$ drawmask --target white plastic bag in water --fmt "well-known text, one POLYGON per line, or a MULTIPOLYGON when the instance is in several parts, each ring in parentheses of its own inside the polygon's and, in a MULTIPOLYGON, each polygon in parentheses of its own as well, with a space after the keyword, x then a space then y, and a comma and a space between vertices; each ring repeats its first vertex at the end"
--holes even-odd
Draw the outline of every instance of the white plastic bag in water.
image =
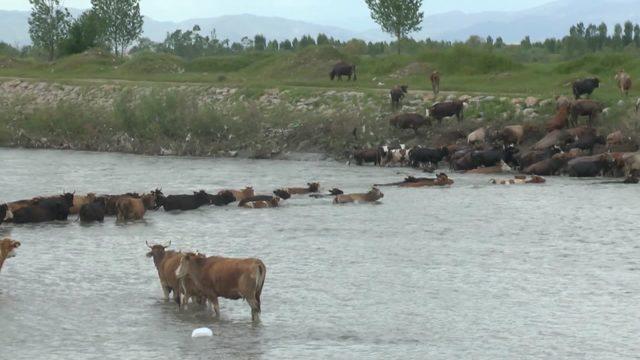
POLYGON ((193 338, 208 337, 212 337, 213 335, 213 333, 211 329, 204 327, 206 328, 200 328, 193 330, 191 337, 193 338))

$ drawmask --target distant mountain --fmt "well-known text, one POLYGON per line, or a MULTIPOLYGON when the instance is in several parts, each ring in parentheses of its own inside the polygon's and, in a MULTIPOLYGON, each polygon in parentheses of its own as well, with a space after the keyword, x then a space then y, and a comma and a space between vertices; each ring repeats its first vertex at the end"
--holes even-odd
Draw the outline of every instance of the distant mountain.
MULTIPOLYGON (((501 37, 508 43, 518 42, 528 34, 534 40, 540 40, 550 37, 561 37, 567 34, 570 26, 580 21, 587 23, 597 23, 604 22, 610 25, 627 20, 640 23, 640 0, 558 0, 545 5, 521 11, 468 13, 458 11, 426 16, 423 25, 423 30, 412 36, 417 39, 424 39, 428 37, 439 40, 464 40, 473 35, 501 37)), ((370 31, 359 31, 282 18, 243 14, 187 20, 180 22, 164 22, 145 17, 144 35, 155 41, 162 41, 167 33, 179 29, 190 29, 196 24, 200 26, 203 34, 210 34, 214 28, 219 39, 228 39, 239 42, 244 36, 252 37, 260 32, 268 39, 290 39, 308 34, 314 36, 321 32, 344 41, 355 37, 369 41, 390 40, 389 36, 373 26, 370 31)), ((0 10, 0 40, 13 44, 28 44, 30 40, 28 35, 27 12, 0 10)), ((73 10, 72 13, 78 14, 81 10, 73 10)))

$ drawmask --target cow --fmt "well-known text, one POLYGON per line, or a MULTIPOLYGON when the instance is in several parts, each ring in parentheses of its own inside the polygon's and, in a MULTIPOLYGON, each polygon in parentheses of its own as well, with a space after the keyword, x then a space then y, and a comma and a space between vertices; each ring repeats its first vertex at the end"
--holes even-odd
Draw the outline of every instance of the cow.
POLYGON ((116 215, 118 221, 135 221, 143 219, 146 211, 144 204, 141 199, 137 198, 129 197, 124 197, 117 200, 116 207, 117 211, 116 215))
POLYGON ((465 173, 472 174, 493 174, 507 172, 512 171, 512 168, 503 161, 501 160, 498 164, 490 167, 482 167, 469 170, 465 171, 465 173))
POLYGON ((73 194, 68 193, 61 196, 46 198, 37 198, 33 200, 31 204, 21 207, 14 211, 12 211, 13 217, 13 222, 17 224, 32 223, 55 221, 66 221, 68 218, 70 209, 73 205, 73 194))
POLYGON ((436 166, 446 157, 449 155, 449 151, 447 147, 443 147, 439 149, 425 148, 421 148, 417 147, 412 149, 410 153, 409 159, 411 167, 417 168, 425 164, 432 164, 436 166))
POLYGON ((572 85, 573 91, 576 100, 579 99, 583 95, 590 96, 596 88, 599 88, 600 84, 600 80, 597 78, 587 78, 585 79, 576 80, 572 85))
POLYGON ((547 134, 544 138, 543 138, 535 144, 533 145, 532 149, 540 151, 545 150, 551 147, 556 146, 563 146, 570 142, 574 141, 574 137, 568 131, 564 130, 555 130, 547 134))
POLYGON ((80 209, 83 205, 92 203, 96 198, 96 194, 94 193, 89 193, 89 194, 82 196, 78 195, 74 195, 73 205, 70 210, 70 214, 71 214, 75 215, 79 213, 80 209))
POLYGON ((607 145, 609 147, 616 145, 620 145, 624 143, 625 139, 625 137, 622 132, 619 130, 608 135, 606 139, 607 145))
POLYGON ((184 255, 173 250, 165 251, 171 244, 171 240, 167 246, 158 244, 150 245, 147 241, 146 244, 150 251, 145 255, 153 259, 158 275, 163 293, 164 300, 168 302, 170 294, 173 295, 173 299, 179 306, 187 304, 190 298, 194 298, 198 303, 205 303, 201 298, 203 294, 196 289, 192 280, 187 278, 181 284, 176 274, 181 258, 184 255))
POLYGON ((376 202, 385 196, 378 188, 374 187, 367 193, 343 194, 336 196, 333 201, 334 204, 359 203, 367 203, 376 202))
POLYGON ((232 192, 227 190, 228 191, 221 191, 217 194, 216 195, 212 195, 208 194, 209 200, 209 204, 212 205, 217 206, 219 207, 228 205, 236 201, 236 198, 232 192))
POLYGON ((482 128, 477 129, 471 133, 467 136, 467 143, 472 145, 484 143, 486 139, 487 129, 484 127, 480 127, 482 128))
POLYGON ((193 192, 193 195, 171 195, 164 198, 161 205, 166 211, 182 210, 180 211, 194 210, 199 208, 210 203, 210 195, 203 190, 197 192, 193 192))
POLYGON ((473 149, 465 149, 457 152, 451 159, 450 166, 453 170, 460 171, 465 171, 473 169, 477 167, 472 159, 472 155, 474 151, 473 149))
POLYGON ((528 179, 524 176, 516 176, 512 179, 501 179, 503 180, 491 179, 490 184, 504 185, 523 184, 543 184, 547 180, 540 176, 534 175, 528 179))
POLYGON ((546 128, 547 132, 551 132, 555 130, 562 130, 568 126, 569 114, 570 105, 562 105, 557 111, 555 115, 547 124, 546 128))
POLYGON ((559 173, 566 165, 570 158, 569 154, 566 153, 554 154, 551 158, 540 161, 531 165, 523 169, 521 173, 532 175, 546 176, 555 175, 559 173))
POLYGON ((350 82, 353 75, 353 81, 357 80, 356 70, 356 66, 341 61, 334 65, 330 74, 330 78, 333 82, 337 75, 338 81, 342 81, 342 76, 347 76, 350 82))
POLYGON ((601 176, 612 168, 614 164, 614 158, 609 154, 600 154, 594 156, 578 157, 571 160, 567 163, 567 170, 570 177, 592 177, 601 176))
POLYGON ((379 149, 368 148, 366 149, 357 149, 352 153, 352 157, 356 162, 357 165, 361 166, 365 163, 372 163, 375 165, 381 165, 381 155, 379 149))
POLYGON ((403 144, 399 149, 393 149, 389 150, 388 155, 385 159, 385 166, 404 166, 407 161, 409 161, 410 157, 411 150, 407 149, 403 144))
POLYGON ((333 197, 339 195, 344 194, 344 191, 341 190, 337 188, 336 188, 329 190, 329 193, 327 194, 312 194, 308 196, 317 199, 329 197, 333 197))
POLYGON ((100 222, 104 221, 106 205, 103 199, 93 201, 92 203, 82 205, 79 212, 79 218, 82 223, 100 222))
POLYGON ((274 208, 279 207, 280 197, 276 196, 266 195, 259 195, 244 199, 239 203, 238 207, 248 208, 252 208, 256 209, 261 208, 274 208))
POLYGON ((244 189, 240 190, 232 190, 234 189, 228 190, 223 190, 218 193, 220 196, 222 192, 226 191, 230 191, 234 196, 236 200, 237 201, 241 201, 245 198, 255 196, 255 192, 253 188, 251 187, 245 187, 244 189))
POLYGON ((433 187, 434 186, 448 186, 454 184, 454 181, 445 174, 440 172, 435 179, 424 179, 412 180, 411 178, 407 178, 404 183, 403 183, 398 186, 405 188, 433 187))
POLYGON ((615 78, 616 81, 621 93, 627 96, 632 86, 632 81, 630 75, 623 70, 619 70, 616 75, 615 78))
POLYGON ((159 203, 163 202, 164 195, 160 189, 156 189, 147 194, 144 194, 140 197, 144 205, 146 210, 158 210, 160 207, 159 203))
POLYGON ((594 134, 589 134, 582 137, 578 138, 573 142, 566 145, 564 150, 576 149, 587 150, 592 153, 595 146, 599 144, 604 145, 606 144, 606 139, 602 136, 597 136, 594 134))
POLYGON ((17 253, 17 249, 21 246, 21 242, 6 238, 0 241, 0 272, 2 268, 5 261, 9 258, 15 257, 17 253))
POLYGON ((520 155, 516 156, 516 163, 520 169, 524 169, 531 165, 549 158, 558 153, 562 153, 564 151, 559 146, 555 145, 543 150, 532 150, 520 155))
POLYGON ((127 194, 115 195, 103 195, 96 198, 97 200, 104 201, 105 205, 105 216, 117 216, 117 209, 116 205, 118 200, 124 198, 140 198, 140 195, 137 193, 125 193, 127 194))
POLYGON ((593 124, 593 120, 602 112, 604 108, 602 104, 598 102, 591 100, 587 100, 581 99, 573 102, 570 108, 570 116, 571 114, 570 122, 572 126, 577 126, 579 116, 589 116, 588 125, 591 127, 593 124))
POLYGON ((408 86, 406 85, 398 85, 391 89, 390 92, 391 104, 392 110, 396 110, 400 109, 401 105, 401 101, 405 96, 408 92, 408 86))
POLYGON ((234 300, 243 299, 248 303, 251 309, 252 321, 256 322, 260 321, 261 305, 261 295, 266 275, 266 265, 259 259, 234 259, 215 256, 207 257, 203 254, 191 253, 185 253, 180 260, 176 275, 181 280, 187 278, 191 279, 196 287, 213 305, 215 315, 219 317, 220 313, 218 298, 220 297, 234 300))
POLYGON ((452 101, 439 102, 434 104, 426 110, 426 118, 434 117, 440 126, 442 121, 445 117, 455 116, 460 124, 464 118, 464 102, 457 100, 452 101))
POLYGON ((556 110, 559 110, 564 107, 568 108, 571 104, 572 100, 570 97, 564 96, 557 96, 555 100, 556 100, 556 110))
POLYGON ((312 182, 314 183, 307 183, 307 187, 306 188, 302 187, 293 187, 283 189, 286 190, 289 194, 294 195, 302 195, 314 193, 318 193, 320 188, 320 184, 316 182, 312 182))
POLYGON ((512 125, 510 126, 505 126, 498 135, 498 139, 503 141, 504 145, 509 145, 513 144, 520 145, 524 139, 525 131, 524 126, 520 125, 512 125))
POLYGON ((430 80, 432 85, 432 89, 434 96, 438 96, 440 89, 440 75, 438 71, 433 71, 430 76, 430 80))
POLYGON ((475 165, 475 167, 492 167, 498 165, 502 160, 508 165, 512 165, 515 161, 515 155, 520 151, 515 146, 511 145, 509 146, 495 147, 491 149, 487 150, 479 150, 471 152, 471 159, 475 165))
POLYGON ((431 126, 430 120, 417 113, 404 113, 393 116, 389 121, 391 126, 398 129, 404 130, 411 129, 417 134, 420 127, 427 126, 431 126))
POLYGON ((9 208, 8 204, 1 204, 0 207, 0 224, 7 221, 12 220, 13 216, 12 212, 9 208))

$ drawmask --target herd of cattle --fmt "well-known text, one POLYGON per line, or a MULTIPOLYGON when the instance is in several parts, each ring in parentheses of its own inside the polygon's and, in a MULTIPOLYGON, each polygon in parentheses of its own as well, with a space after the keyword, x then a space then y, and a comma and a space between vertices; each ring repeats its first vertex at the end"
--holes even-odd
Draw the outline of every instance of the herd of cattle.
MULTIPOLYGON (((447 161, 451 170, 478 173, 498 173, 507 170, 517 170, 524 174, 537 175, 567 175, 577 177, 591 177, 600 176, 625 177, 625 183, 637 183, 640 172, 640 146, 635 140, 619 131, 603 136, 592 125, 605 108, 602 103, 589 99, 582 99, 584 95, 590 96, 600 85, 599 78, 588 78, 572 82, 574 100, 564 96, 557 97, 556 113, 544 127, 530 124, 524 125, 512 125, 501 128, 482 127, 468 134, 458 130, 445 131, 435 147, 416 146, 409 148, 401 144, 383 145, 373 148, 355 148, 350 157, 358 165, 369 163, 381 166, 398 166, 425 167, 430 170, 437 169, 441 161, 447 161), (582 116, 587 118, 587 124, 580 127, 579 120, 582 116)), ((434 119, 440 125, 445 118, 455 117, 459 123, 463 123, 466 102, 458 100, 436 102, 427 109, 425 116, 417 113, 398 113, 389 120, 390 126, 402 130, 412 130, 417 134, 420 128, 431 126, 434 119)), ((401 101, 408 91, 408 86, 400 85, 390 90, 391 106, 395 111, 401 107, 401 101)), ((622 70, 615 75, 621 94, 627 96, 632 84, 631 77, 622 70)), ((430 77, 435 95, 440 91, 440 74, 434 71, 430 77)), ((636 106, 636 112, 640 111, 640 98, 636 106)))

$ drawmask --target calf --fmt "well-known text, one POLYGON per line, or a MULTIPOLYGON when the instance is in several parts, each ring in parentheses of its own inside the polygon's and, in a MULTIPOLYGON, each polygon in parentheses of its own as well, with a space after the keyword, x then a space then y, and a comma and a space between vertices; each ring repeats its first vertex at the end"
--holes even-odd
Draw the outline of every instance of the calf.
POLYGON ((1 271, 4 263, 8 258, 15 257, 17 252, 17 248, 21 246, 20 242, 8 238, 4 238, 6 239, 0 240, 0 271, 1 271))
POLYGON ((449 101, 436 103, 426 110, 426 114, 427 118, 433 117, 437 120, 439 125, 445 117, 456 116, 459 123, 463 122, 464 116, 464 104, 462 101, 455 100, 449 101))
POLYGON ((201 254, 187 253, 181 257, 176 274, 179 279, 190 278, 196 287, 213 305, 216 316, 220 315, 218 298, 221 297, 234 300, 243 299, 251 306, 252 321, 258 322, 261 311, 261 295, 266 275, 266 267, 260 259, 235 259, 219 257, 207 257, 201 254))
POLYGON ((399 114, 390 119, 390 124, 391 126, 402 130, 411 129, 417 134, 419 128, 423 126, 430 126, 431 122, 426 118, 419 114, 413 113, 402 113, 404 114, 399 114))
POLYGON ((586 78, 588 79, 583 79, 573 82, 572 86, 575 99, 579 99, 582 95, 586 95, 590 96, 596 88, 599 88, 600 84, 600 80, 597 78, 586 78))
POLYGON ((411 150, 409 158, 411 167, 417 168, 425 164, 432 164, 436 166, 446 157, 449 155, 449 151, 447 147, 443 147, 439 149, 425 148, 415 148, 411 150))
POLYGON ((205 192, 203 189, 198 192, 193 192, 193 195, 170 195, 163 199, 161 206, 167 211, 182 210, 180 211, 194 210, 199 208, 210 203, 210 195, 205 192))
POLYGON ((141 199, 134 198, 128 197, 118 199, 116 204, 117 214, 117 221, 133 221, 142 220, 146 211, 144 204, 141 199))
POLYGON ((391 89, 390 93, 391 103, 392 110, 397 110, 400 108, 401 104, 401 100, 404 98, 408 91, 408 86, 406 85, 398 85, 391 89))

